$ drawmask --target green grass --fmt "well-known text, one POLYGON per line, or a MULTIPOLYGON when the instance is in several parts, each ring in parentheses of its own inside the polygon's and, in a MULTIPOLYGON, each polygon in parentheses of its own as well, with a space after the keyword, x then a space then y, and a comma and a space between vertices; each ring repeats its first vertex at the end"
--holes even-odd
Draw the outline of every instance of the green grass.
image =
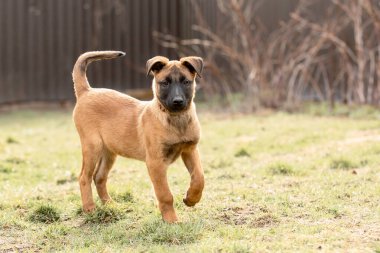
POLYGON ((145 223, 138 232, 137 237, 140 238, 141 242, 145 242, 148 244, 177 245, 195 243, 201 239, 202 233, 205 229, 204 222, 200 221, 175 224, 171 225, 159 220, 156 220, 152 222, 145 223))
POLYGON ((240 149, 235 153, 235 157, 245 157, 243 156, 249 157, 251 156, 250 153, 249 153, 243 148, 240 149))
POLYGON ((205 172, 206 185, 202 201, 192 209, 187 207, 181 202, 189 184, 189 174, 180 160, 170 167, 168 177, 175 200, 175 207, 182 222, 172 225, 162 222, 154 200, 152 189, 145 164, 137 161, 119 158, 109 176, 109 188, 111 196, 116 202, 103 206, 97 197, 97 210, 92 214, 83 214, 80 210, 81 202, 77 177, 80 171, 81 161, 80 142, 71 118, 71 111, 22 111, 0 114, 0 251, 49 252, 53 251, 78 252, 303 252, 380 252, 380 123, 377 110, 365 107, 352 110, 340 106, 334 116, 321 107, 310 106, 307 114, 263 113, 248 116, 201 113, 202 135, 200 146, 203 167, 205 172))
POLYGON ((118 202, 134 202, 134 198, 132 192, 129 190, 123 192, 122 193, 114 194, 114 200, 118 202))
POLYGON ((290 175, 295 174, 294 170, 292 166, 286 163, 281 162, 277 162, 268 166, 268 172, 273 175, 290 175))
POLYGON ((98 206, 94 212, 89 213, 85 214, 81 212, 77 213, 80 214, 84 215, 86 224, 87 223, 93 223, 97 224, 106 223, 116 222, 122 219, 127 212, 131 211, 131 210, 124 208, 121 207, 114 204, 109 204, 105 205, 102 205, 98 206))
POLYGON ((338 158, 331 160, 330 164, 330 168, 333 169, 339 169, 346 170, 353 169, 357 167, 357 165, 350 160, 346 158, 338 158))
POLYGON ((58 210, 54 207, 50 205, 40 205, 35 209, 29 217, 30 221, 34 222, 51 223, 58 221, 60 219, 60 215, 58 210))

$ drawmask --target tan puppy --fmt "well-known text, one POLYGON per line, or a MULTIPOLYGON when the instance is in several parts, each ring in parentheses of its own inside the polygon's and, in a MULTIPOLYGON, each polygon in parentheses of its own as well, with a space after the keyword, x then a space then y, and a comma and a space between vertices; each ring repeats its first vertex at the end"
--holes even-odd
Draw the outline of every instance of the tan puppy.
POLYGON ((73 79, 77 101, 73 114, 74 121, 81 140, 83 161, 79 181, 84 212, 90 212, 95 209, 91 185, 93 179, 95 183, 99 197, 104 204, 111 201, 106 185, 108 175, 117 155, 135 159, 145 161, 155 192, 163 219, 168 222, 174 222, 178 220, 173 206, 173 198, 167 180, 167 167, 181 156, 191 176, 190 186, 183 201, 188 206, 193 206, 200 201, 204 185, 204 177, 197 146, 200 136, 200 128, 193 100, 195 93, 195 77, 201 74, 203 66, 203 60, 198 57, 185 57, 177 61, 171 61, 159 55, 147 61, 147 74, 153 73, 154 77, 152 85, 154 96, 153 101, 143 102, 115 90, 91 88, 86 77, 87 66, 90 62, 103 59, 109 59, 125 55, 125 53, 117 51, 86 52, 78 58, 73 70, 73 79))

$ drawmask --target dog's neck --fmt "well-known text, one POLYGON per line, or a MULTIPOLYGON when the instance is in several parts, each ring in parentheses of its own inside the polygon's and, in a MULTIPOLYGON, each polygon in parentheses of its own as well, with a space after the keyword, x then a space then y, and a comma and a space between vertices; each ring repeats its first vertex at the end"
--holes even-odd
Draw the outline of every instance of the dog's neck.
POLYGON ((154 114, 163 125, 164 126, 168 128, 173 128, 177 130, 182 133, 184 133, 191 122, 193 117, 194 117, 195 111, 195 105, 192 101, 186 110, 179 112, 173 113, 168 110, 161 104, 159 100, 155 97, 152 101, 153 108, 154 112, 154 114))

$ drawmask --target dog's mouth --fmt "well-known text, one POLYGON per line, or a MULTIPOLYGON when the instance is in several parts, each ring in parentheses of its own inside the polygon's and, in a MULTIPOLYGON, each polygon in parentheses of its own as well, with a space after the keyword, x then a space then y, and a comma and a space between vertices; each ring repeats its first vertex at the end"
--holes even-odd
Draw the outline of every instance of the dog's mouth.
POLYGON ((186 109, 186 105, 184 104, 182 105, 172 105, 167 109, 171 112, 180 112, 186 109))

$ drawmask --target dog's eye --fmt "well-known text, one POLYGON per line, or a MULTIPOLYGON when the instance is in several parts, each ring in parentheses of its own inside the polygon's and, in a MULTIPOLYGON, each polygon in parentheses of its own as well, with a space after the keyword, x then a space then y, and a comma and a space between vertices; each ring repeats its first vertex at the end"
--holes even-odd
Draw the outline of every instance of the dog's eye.
POLYGON ((160 81, 160 85, 164 87, 167 87, 169 84, 170 83, 166 81, 162 81, 161 83, 160 81))
POLYGON ((188 85, 192 84, 191 83, 191 81, 189 80, 185 80, 184 79, 183 84, 188 85))

